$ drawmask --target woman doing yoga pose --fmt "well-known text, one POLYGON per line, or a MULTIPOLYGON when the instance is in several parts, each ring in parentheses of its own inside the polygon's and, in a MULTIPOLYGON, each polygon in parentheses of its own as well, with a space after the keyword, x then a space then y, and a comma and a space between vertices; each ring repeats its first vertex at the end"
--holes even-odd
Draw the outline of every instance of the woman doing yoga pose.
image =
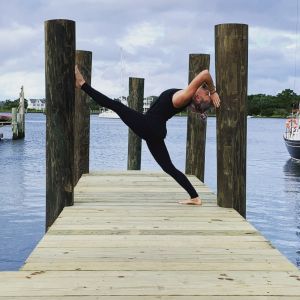
POLYGON ((190 195, 190 199, 180 201, 181 204, 188 204, 201 205, 202 203, 198 194, 186 176, 174 166, 171 160, 167 149, 164 140, 167 134, 166 123, 171 117, 185 109, 187 106, 192 105, 193 109, 203 114, 212 104, 217 108, 220 104, 220 100, 213 83, 210 73, 206 70, 199 73, 185 89, 169 89, 161 93, 161 94, 155 102, 145 114, 136 111, 117 101, 111 99, 94 89, 88 84, 85 81, 76 64, 75 69, 76 87, 80 88, 84 91, 96 102, 100 105, 116 112, 127 126, 141 138, 145 140, 150 151, 156 161, 164 171, 175 179, 190 195))

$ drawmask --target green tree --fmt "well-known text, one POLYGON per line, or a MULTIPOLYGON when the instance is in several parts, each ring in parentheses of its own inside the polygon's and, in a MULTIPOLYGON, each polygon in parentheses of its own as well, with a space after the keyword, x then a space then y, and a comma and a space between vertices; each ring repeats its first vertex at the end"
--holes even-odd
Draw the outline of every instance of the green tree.
POLYGON ((276 99, 276 107, 279 108, 284 108, 290 110, 291 110, 292 107, 295 107, 299 101, 299 97, 293 90, 289 89, 285 89, 280 93, 277 94, 276 99))

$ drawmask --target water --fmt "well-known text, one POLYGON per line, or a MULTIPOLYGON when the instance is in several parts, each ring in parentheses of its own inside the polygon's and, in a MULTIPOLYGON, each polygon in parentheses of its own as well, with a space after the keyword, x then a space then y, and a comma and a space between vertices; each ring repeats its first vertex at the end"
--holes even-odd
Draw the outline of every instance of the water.
MULTIPOLYGON (((300 164, 290 159, 282 139, 282 134, 285 121, 281 119, 253 119, 248 119, 247 178, 247 219, 291 261, 300 268, 300 164)), ((24 141, 11 141, 11 127, 0 128, 5 138, 0 143, 0 164, 1 168, 0 191, 0 270, 16 270, 20 268, 44 234, 45 226, 45 116, 41 114, 26 114, 26 137, 24 141)), ((105 120, 93 115, 91 120, 90 170, 127 170, 127 138, 128 130, 121 120, 105 120)), ((167 124, 168 133, 166 143, 173 161, 178 169, 185 171, 186 117, 174 117, 167 124)), ((206 171, 205 182, 216 192, 216 123, 215 118, 208 118, 206 153, 206 171)), ((142 170, 160 170, 143 141, 142 148, 142 170)))

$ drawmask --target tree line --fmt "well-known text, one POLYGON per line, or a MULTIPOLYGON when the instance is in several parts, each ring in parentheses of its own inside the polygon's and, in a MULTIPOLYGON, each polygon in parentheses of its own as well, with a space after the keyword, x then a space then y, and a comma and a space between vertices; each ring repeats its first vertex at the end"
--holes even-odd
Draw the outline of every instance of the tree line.
MULTIPOLYGON (((15 99, 17 100, 7 100, 0 102, 0 111, 5 112, 11 112, 12 108, 18 108, 19 106, 19 99, 15 99)), ((28 103, 27 99, 24 99, 25 110, 27 108, 28 104, 28 103)))
MULTIPOLYGON (((289 116, 293 108, 298 108, 300 101, 300 96, 296 94, 292 89, 286 89, 279 93, 275 96, 263 94, 248 95, 247 104, 247 114, 252 116, 271 117, 285 117, 289 116)), ((18 107, 19 103, 19 99, 13 100, 15 101, 7 100, 0 103, 0 111, 11 112, 12 107, 18 107)), ((89 103, 91 111, 99 110, 99 105, 91 99, 89 103)), ((25 110, 28 106, 28 102, 25 98, 25 110)), ((114 100, 118 101, 117 99, 114 100)), ((157 99, 157 97, 154 98, 157 99)))
POLYGON ((264 94, 248 95, 247 108, 248 115, 256 116, 271 117, 285 117, 289 116, 293 108, 298 108, 300 100, 300 96, 297 95, 292 89, 286 89, 274 96, 264 94))

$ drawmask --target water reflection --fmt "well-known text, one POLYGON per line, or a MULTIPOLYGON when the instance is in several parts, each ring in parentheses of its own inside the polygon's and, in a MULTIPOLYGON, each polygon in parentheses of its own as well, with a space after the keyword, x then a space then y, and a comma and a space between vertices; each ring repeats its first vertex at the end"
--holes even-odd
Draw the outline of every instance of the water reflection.
MULTIPOLYGON (((295 180, 300 182, 300 160, 296 160, 291 158, 288 160, 287 160, 285 164, 283 169, 284 171, 286 176, 290 177, 294 177, 297 179, 295 180)), ((299 185, 299 189, 300 191, 300 187, 299 185)))
POLYGON ((285 193, 286 201, 292 206, 293 212, 293 219, 294 223, 292 228, 295 228, 295 234, 298 238, 298 242, 294 246, 295 252, 293 256, 295 257, 295 262, 298 267, 300 267, 300 161, 290 158, 286 162, 283 168, 284 173, 285 187, 285 193))

